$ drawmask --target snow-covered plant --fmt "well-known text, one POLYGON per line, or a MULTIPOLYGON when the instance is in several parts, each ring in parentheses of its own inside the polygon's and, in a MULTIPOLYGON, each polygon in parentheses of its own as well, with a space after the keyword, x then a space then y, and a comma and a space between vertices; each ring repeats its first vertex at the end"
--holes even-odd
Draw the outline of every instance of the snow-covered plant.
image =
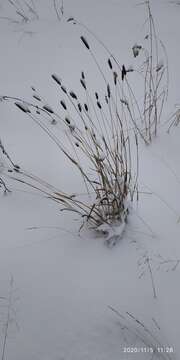
MULTIPOLYGON (((105 77, 96 60, 97 68, 104 80, 104 94, 102 98, 102 87, 97 91, 92 90, 88 83, 88 76, 82 71, 80 78, 80 88, 75 91, 67 88, 57 74, 52 74, 52 79, 61 91, 62 97, 60 101, 61 110, 55 111, 49 104, 44 102, 34 87, 32 96, 36 103, 28 102, 18 98, 3 96, 2 101, 13 100, 16 108, 29 117, 45 131, 56 144, 70 162, 77 169, 84 184, 85 191, 87 196, 82 199, 74 194, 68 194, 53 188, 48 185, 44 187, 44 182, 31 176, 31 182, 27 182, 26 174, 20 169, 15 169, 16 176, 11 176, 17 180, 17 174, 23 175, 25 179, 18 180, 46 193, 52 199, 62 205, 62 211, 70 211, 75 212, 82 217, 83 222, 107 235, 108 239, 115 239, 123 233, 129 210, 128 201, 133 201, 135 193, 138 194, 138 135, 140 131, 136 124, 130 131, 126 111, 133 117, 129 104, 118 92, 124 81, 123 66, 119 77, 113 70, 112 60, 109 56, 106 65, 113 77, 109 79, 105 77), (116 233, 114 238, 109 227, 121 224, 120 231, 116 233), (61 126, 62 134, 58 136, 54 126, 61 126), (79 95, 80 90, 83 91, 83 95, 79 95)), ((85 37, 81 35, 80 39, 82 43, 89 52, 96 59, 85 37)))
MULTIPOLYGON (((70 90, 65 87, 58 75, 52 73, 52 79, 60 89, 63 97, 60 101, 61 111, 57 112, 48 104, 44 103, 34 87, 32 87, 33 97, 37 102, 37 104, 27 102, 17 98, 3 96, 3 100, 14 100, 15 107, 28 116, 46 132, 67 158, 74 166, 78 171, 83 181, 88 200, 82 199, 75 195, 67 194, 59 190, 49 191, 50 187, 41 187, 45 184, 33 177, 36 184, 28 184, 44 192, 54 200, 62 205, 62 210, 77 212, 83 219, 83 224, 86 223, 103 232, 108 232, 103 230, 104 225, 108 226, 120 224, 123 230, 127 220, 128 212, 128 200, 134 201, 134 194, 138 192, 138 137, 136 127, 130 134, 123 107, 128 105, 118 101, 115 95, 118 91, 117 86, 117 79, 114 75, 112 86, 105 79, 105 95, 102 99, 96 90, 93 96, 84 72, 81 72, 80 85, 84 92, 83 99, 79 96, 77 91, 70 90), (61 126, 62 133, 60 137, 57 136, 52 125, 61 126), (132 157, 132 146, 134 153, 132 157), (44 114, 46 118, 44 121, 44 114)), ((82 35, 81 40, 89 51, 89 45, 86 39, 82 35)), ((16 173, 23 175, 22 169, 16 169, 16 173)), ((111 61, 109 58, 107 67, 111 66, 111 61)), ((21 181, 26 182, 28 181, 18 179, 21 181)))
MULTIPOLYGON (((15 169, 17 178, 17 174, 27 176, 23 180, 19 178, 18 180, 44 192, 49 197, 62 205, 62 210, 75 212, 82 217, 83 222, 107 234, 111 238, 110 226, 119 224, 121 227, 120 236, 124 230, 124 226, 127 220, 129 208, 128 201, 133 201, 136 193, 138 199, 138 172, 139 168, 138 149, 138 142, 140 138, 147 144, 152 140, 152 136, 157 134, 157 126, 160 119, 168 87, 161 87, 162 78, 167 69, 164 63, 159 61, 158 52, 158 42, 149 2, 147 2, 149 30, 145 40, 149 42, 148 50, 140 44, 135 44, 132 49, 132 53, 135 59, 140 57, 142 52, 146 57, 140 70, 144 82, 143 93, 144 99, 142 104, 138 102, 129 80, 130 74, 136 72, 132 66, 121 65, 116 58, 96 35, 86 27, 84 28, 104 47, 108 54, 105 63, 108 76, 104 73, 103 66, 100 65, 92 44, 84 35, 80 36, 80 41, 95 63, 104 83, 98 90, 94 89, 89 85, 88 74, 81 73, 79 86, 75 91, 67 88, 58 74, 52 74, 52 79, 56 84, 62 95, 59 105, 61 110, 56 110, 48 103, 44 101, 42 96, 32 87, 34 103, 13 97, 3 96, 2 101, 10 100, 14 102, 16 108, 32 119, 56 144, 60 150, 74 167, 78 170, 87 196, 82 198, 74 194, 67 194, 52 187, 36 177, 29 176, 20 169, 15 169), (56 130, 56 126, 61 128, 61 137, 56 130)), ((68 18, 68 22, 84 26, 73 18, 68 18)))

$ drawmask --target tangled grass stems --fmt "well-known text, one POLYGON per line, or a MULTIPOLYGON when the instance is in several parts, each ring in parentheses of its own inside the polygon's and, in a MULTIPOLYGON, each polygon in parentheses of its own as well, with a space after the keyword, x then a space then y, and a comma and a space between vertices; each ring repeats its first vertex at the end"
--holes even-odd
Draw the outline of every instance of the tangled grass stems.
MULTIPOLYGON (((36 20, 40 20, 41 16, 37 8, 37 5, 34 0, 7 0, 6 5, 3 16, 0 16, 0 20, 4 20, 10 23, 10 24, 14 24, 19 25, 28 24, 36 20), (10 17, 9 13, 11 13, 10 17)), ((64 14, 64 0, 53 0, 52 2, 54 11, 56 15, 58 21, 61 21, 64 14)))
MULTIPOLYGON (((98 42, 105 50, 109 56, 108 63, 109 67, 113 74, 117 74, 117 82, 119 72, 124 81, 118 92, 119 94, 119 98, 125 100, 130 120, 142 139, 146 144, 151 143, 153 137, 157 135, 158 128, 162 115, 164 106, 167 99, 169 82, 168 63, 168 59, 165 46, 162 41, 158 38, 155 23, 151 9, 150 1, 148 0, 143 3, 146 7, 147 13, 147 17, 145 24, 147 27, 145 39, 145 46, 135 44, 132 48, 134 58, 137 58, 142 53, 144 57, 143 63, 139 65, 139 69, 131 68, 126 68, 126 66, 120 64, 117 58, 101 39, 85 24, 73 18, 69 18, 67 21, 80 26, 98 42), (138 100, 132 85, 131 86, 129 77, 127 75, 131 72, 140 74, 142 81, 143 79, 142 90, 143 103, 141 104, 138 100), (159 60, 160 52, 163 59, 159 60)), ((107 82, 101 68, 90 46, 85 37, 81 37, 81 39, 93 58, 105 82, 107 82)))
MULTIPOLYGON (((118 109, 111 107, 110 116, 110 120, 106 114, 106 102, 102 101, 98 98, 96 105, 90 100, 92 105, 86 106, 84 110, 80 111, 76 103, 81 104, 75 92, 63 90, 58 80, 58 85, 66 95, 67 99, 66 104, 63 108, 63 111, 67 112, 69 106, 68 101, 72 105, 75 111, 69 118, 65 115, 64 119, 49 106, 39 106, 14 97, 3 96, 1 99, 5 101, 9 100, 14 101, 17 108, 33 120, 56 144, 63 153, 78 170, 86 186, 87 193, 89 193, 89 187, 93 191, 94 199, 90 204, 80 200, 73 196, 65 194, 60 191, 49 192, 42 190, 47 196, 63 205, 63 211, 74 211, 94 227, 98 227, 105 223, 111 225, 118 222, 123 223, 127 220, 128 211, 127 202, 128 196, 133 201, 134 194, 137 189, 137 173, 135 169, 135 185, 133 182, 131 149, 132 143, 132 137, 125 128, 118 109), (45 122, 43 117, 40 116, 45 113, 50 119, 50 125, 53 119, 57 117, 64 129, 64 133, 66 141, 66 146, 53 132, 45 122), (95 125, 93 113, 95 106, 97 106, 100 116, 98 115, 99 122, 95 125), (78 114, 82 122, 78 125, 73 117, 78 114), (79 160, 85 158, 85 164, 79 160), (67 149, 67 142, 71 148, 67 149)), ((33 187, 37 190, 41 190, 42 185, 51 190, 49 186, 35 177, 30 178, 41 185, 33 184, 26 180, 11 176, 13 179, 33 187)), ((108 86, 108 104, 114 105, 114 101, 111 98, 111 90, 108 86)), ((137 134, 134 132, 134 139, 136 151, 138 151, 138 141, 137 134)), ((24 176, 20 169, 17 174, 24 176)), ((52 78, 56 81, 57 77, 53 74, 52 78)), ((36 100, 41 102, 41 96, 36 100)), ((86 82, 86 93, 88 86, 86 82)))
MULTIPOLYGON (((138 201, 138 179, 139 167, 138 144, 140 137, 147 145, 152 139, 152 133, 157 134, 157 125, 160 115, 158 102, 162 95, 159 89, 165 69, 163 64, 158 70, 158 44, 154 22, 152 15, 149 1, 147 2, 149 31, 148 36, 150 49, 146 49, 139 45, 135 45, 132 49, 135 59, 141 51, 145 56, 145 60, 143 64, 144 69, 140 71, 145 83, 144 102, 144 109, 141 109, 129 80, 129 74, 135 70, 124 65, 120 66, 119 62, 100 39, 85 26, 71 18, 67 20, 76 23, 88 30, 105 49, 108 54, 107 65, 110 71, 108 78, 105 74, 91 45, 83 34, 80 38, 83 46, 89 53, 102 77, 104 84, 104 99, 99 95, 103 91, 94 91, 95 98, 92 94, 92 90, 89 86, 88 79, 84 72, 81 73, 80 84, 84 91, 84 99, 79 94, 79 89, 73 90, 66 88, 58 75, 52 73, 52 78, 63 96, 59 101, 60 110, 56 111, 39 95, 32 86, 33 98, 37 104, 14 97, 6 96, 1 97, 1 101, 13 101, 16 107, 38 125, 51 139, 70 162, 77 169, 84 184, 86 191, 89 196, 87 200, 59 191, 54 191, 52 187, 36 177, 31 177, 33 183, 21 178, 19 181, 33 187, 38 190, 42 189, 46 195, 63 206, 62 211, 74 211, 83 218, 83 224, 87 223, 96 228, 104 224, 112 225, 126 223, 128 214, 128 200, 133 201, 136 193, 138 201), (53 125, 60 126, 64 136, 59 137, 53 125), (141 128, 142 122, 145 129, 141 128), (93 196, 89 194, 93 192, 93 196)), ((19 171, 19 176, 23 176, 23 172, 19 171)), ((161 108, 164 102, 164 97, 161 108)))
POLYGON ((13 16, 12 18, 5 16, 0 17, 0 19, 6 20, 10 22, 11 23, 19 24, 28 23, 35 20, 39 20, 39 15, 34 2, 35 1, 29 0, 20 1, 16 0, 7 0, 7 4, 9 4, 10 8, 14 11, 13 16))

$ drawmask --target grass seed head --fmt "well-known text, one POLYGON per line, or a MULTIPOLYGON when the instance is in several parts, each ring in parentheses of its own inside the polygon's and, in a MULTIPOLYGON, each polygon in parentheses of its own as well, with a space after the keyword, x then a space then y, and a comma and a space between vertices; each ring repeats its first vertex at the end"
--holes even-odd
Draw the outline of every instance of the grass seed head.
POLYGON ((67 94, 67 91, 65 87, 63 86, 61 86, 61 90, 66 94, 67 94))
POLYGON ((25 113, 31 113, 31 112, 26 103, 20 102, 15 102, 15 104, 19 109, 25 113))
POLYGON ((111 94, 110 87, 109 83, 107 86, 107 90, 108 98, 110 98, 111 94))
POLYGON ((83 79, 80 79, 81 84, 86 91, 87 88, 85 82, 83 79))
POLYGON ((83 43, 88 50, 90 50, 90 48, 88 43, 84 36, 81 36, 80 38, 83 43))
POLYGON ((77 100, 77 95, 72 91, 70 91, 69 94, 73 99, 77 100))
POLYGON ((80 103, 78 103, 78 108, 81 113, 82 111, 82 107, 80 103))
POLYGON ((97 100, 99 99, 99 96, 97 92, 95 92, 96 101, 97 100))
POLYGON ((69 17, 67 20, 67 22, 71 22, 75 20, 73 17, 69 17))
POLYGON ((127 73, 125 66, 125 65, 122 66, 121 75, 122 81, 123 81, 127 73))
POLYGON ((43 108, 45 110, 49 113, 52 114, 54 113, 53 109, 48 105, 44 105, 43 108))
POLYGON ((60 103, 64 109, 65 110, 67 110, 67 108, 65 103, 62 99, 60 102, 60 103))
POLYGON ((87 113, 88 111, 88 106, 85 102, 84 107, 87 113))
POLYGON ((98 101, 97 100, 97 105, 99 109, 102 109, 101 103, 98 101))
POLYGON ((40 99, 39 95, 35 94, 33 94, 33 98, 34 98, 39 101, 41 101, 41 97, 40 99))
POLYGON ((71 123, 68 117, 66 117, 65 120, 68 125, 72 124, 71 123))
POLYGON ((113 72, 113 74, 114 84, 117 85, 117 81, 118 75, 116 72, 113 72))
POLYGON ((112 63, 109 57, 108 62, 109 67, 112 71, 113 66, 112 68, 112 63))
POLYGON ((61 86, 61 80, 56 74, 52 74, 51 77, 52 77, 54 81, 56 81, 57 84, 61 86))
POLYGON ((135 58, 136 57, 138 56, 140 51, 142 48, 142 46, 137 44, 133 44, 135 45, 132 47, 133 54, 135 58))

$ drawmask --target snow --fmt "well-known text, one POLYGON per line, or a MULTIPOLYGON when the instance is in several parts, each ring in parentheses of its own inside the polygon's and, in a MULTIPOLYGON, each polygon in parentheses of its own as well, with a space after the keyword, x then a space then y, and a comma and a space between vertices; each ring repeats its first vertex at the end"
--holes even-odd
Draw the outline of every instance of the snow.
MULTIPOLYGON (((123 223, 115 235, 121 238, 112 249, 104 245, 104 238, 87 229, 79 232, 80 222, 74 214, 61 212, 58 205, 35 191, 8 178, 7 183, 12 192, 0 195, 0 296, 8 296, 11 275, 14 279, 12 320, 9 326, 6 353, 7 360, 111 360, 152 359, 148 353, 128 354, 123 352, 127 335, 121 329, 119 316, 108 307, 112 307, 124 315, 128 311, 140 320, 161 339, 161 343, 174 347, 174 358, 178 359, 180 351, 179 336, 180 315, 179 311, 180 293, 179 287, 180 231, 180 204, 179 200, 180 186, 179 138, 180 134, 180 126, 171 128, 170 135, 166 132, 168 125, 166 121, 179 101, 178 87, 180 82, 179 63, 179 27, 180 7, 167 1, 152 0, 152 8, 158 28, 168 54, 170 78, 169 98, 162 120, 165 124, 160 126, 160 132, 151 146, 140 145, 140 175, 139 184, 140 198, 137 206, 131 209, 128 224, 123 223), (157 298, 154 298, 151 274, 147 265, 148 258, 151 266, 157 298), (156 320, 160 327, 160 332, 151 319, 156 320)), ((51 73, 68 88, 81 91, 79 80, 81 72, 91 70, 91 75, 88 80, 95 90, 99 90, 98 84, 100 80, 89 57, 88 51, 80 41, 80 36, 84 36, 89 45, 94 47, 103 65, 105 53, 83 29, 66 21, 59 22, 48 0, 37 0, 37 5, 41 18, 19 25, 0 22, 1 59, 0 76, 0 94, 21 97, 30 103, 33 95, 31 88, 32 82, 38 90, 38 95, 46 101, 49 110, 62 111, 60 104, 62 100, 59 86, 51 79, 51 73)), ((64 192, 82 193, 83 185, 79 180, 78 174, 43 131, 24 113, 15 107, 13 103, 1 103, 0 138, 12 160, 24 169, 40 177, 64 192)), ((89 26, 106 43, 110 46, 120 59, 121 64, 133 62, 132 46, 143 39, 144 10, 142 6, 137 6, 137 1, 123 0, 119 1, 67 0, 64 4, 67 17, 73 16, 89 26)), ((0 162, 0 178, 7 171, 8 161, 1 153, 0 162)), ((0 299, 2 322, 6 322, 6 308, 0 299)), ((131 346, 143 346, 132 336, 128 338, 131 346)), ((125 324, 137 330, 137 324, 125 319, 125 324)), ((4 336, 2 323, 0 352, 4 336)), ((2 1, 1 11, 5 11, 6 2, 2 1)), ((60 129, 55 125, 52 130, 59 133, 60 129)), ((21 104, 27 112, 26 103, 21 104)), ((153 360, 159 358, 156 354, 153 360)))

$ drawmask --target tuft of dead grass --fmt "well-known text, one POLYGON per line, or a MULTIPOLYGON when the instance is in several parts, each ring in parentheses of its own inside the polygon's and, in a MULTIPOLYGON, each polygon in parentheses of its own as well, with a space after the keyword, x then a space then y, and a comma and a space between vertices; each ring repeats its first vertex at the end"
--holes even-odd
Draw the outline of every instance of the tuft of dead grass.
POLYGON ((109 226, 121 224, 123 229, 128 217, 129 209, 129 201, 138 200, 138 189, 139 157, 138 153, 139 141, 143 140, 148 145, 156 135, 168 89, 168 82, 164 85, 164 77, 167 72, 167 63, 159 62, 159 44, 165 54, 164 44, 158 39, 149 1, 146 2, 148 31, 145 37, 146 46, 135 44, 132 48, 132 54, 135 60, 144 57, 142 65, 136 69, 120 63, 103 42, 86 26, 73 18, 66 19, 68 23, 77 24, 93 37, 105 48, 107 55, 105 62, 109 72, 106 76, 93 48, 93 44, 84 34, 79 37, 82 45, 92 59, 104 82, 104 87, 97 90, 92 89, 89 85, 88 76, 83 70, 81 73, 79 87, 74 90, 67 88, 59 75, 52 73, 52 79, 61 93, 60 106, 56 112, 32 86, 32 96, 36 103, 17 98, 4 95, 0 100, 14 102, 17 109, 22 112, 37 124, 55 143, 63 154, 79 173, 81 181, 83 181, 87 197, 82 199, 74 194, 67 194, 51 186, 35 176, 29 175, 20 169, 15 169, 16 176, 11 175, 13 179, 26 184, 42 192, 62 206, 62 211, 69 211, 74 212, 82 218, 82 225, 87 224, 94 228, 99 229, 105 224, 109 226), (138 103, 135 91, 130 83, 130 74, 136 74, 143 79, 143 103, 138 103), (51 125, 60 127, 63 135, 59 137, 51 125), (17 178, 17 174, 25 177, 17 178), (83 90, 84 96, 80 95, 83 90), (104 90, 104 96, 101 95, 104 90))

